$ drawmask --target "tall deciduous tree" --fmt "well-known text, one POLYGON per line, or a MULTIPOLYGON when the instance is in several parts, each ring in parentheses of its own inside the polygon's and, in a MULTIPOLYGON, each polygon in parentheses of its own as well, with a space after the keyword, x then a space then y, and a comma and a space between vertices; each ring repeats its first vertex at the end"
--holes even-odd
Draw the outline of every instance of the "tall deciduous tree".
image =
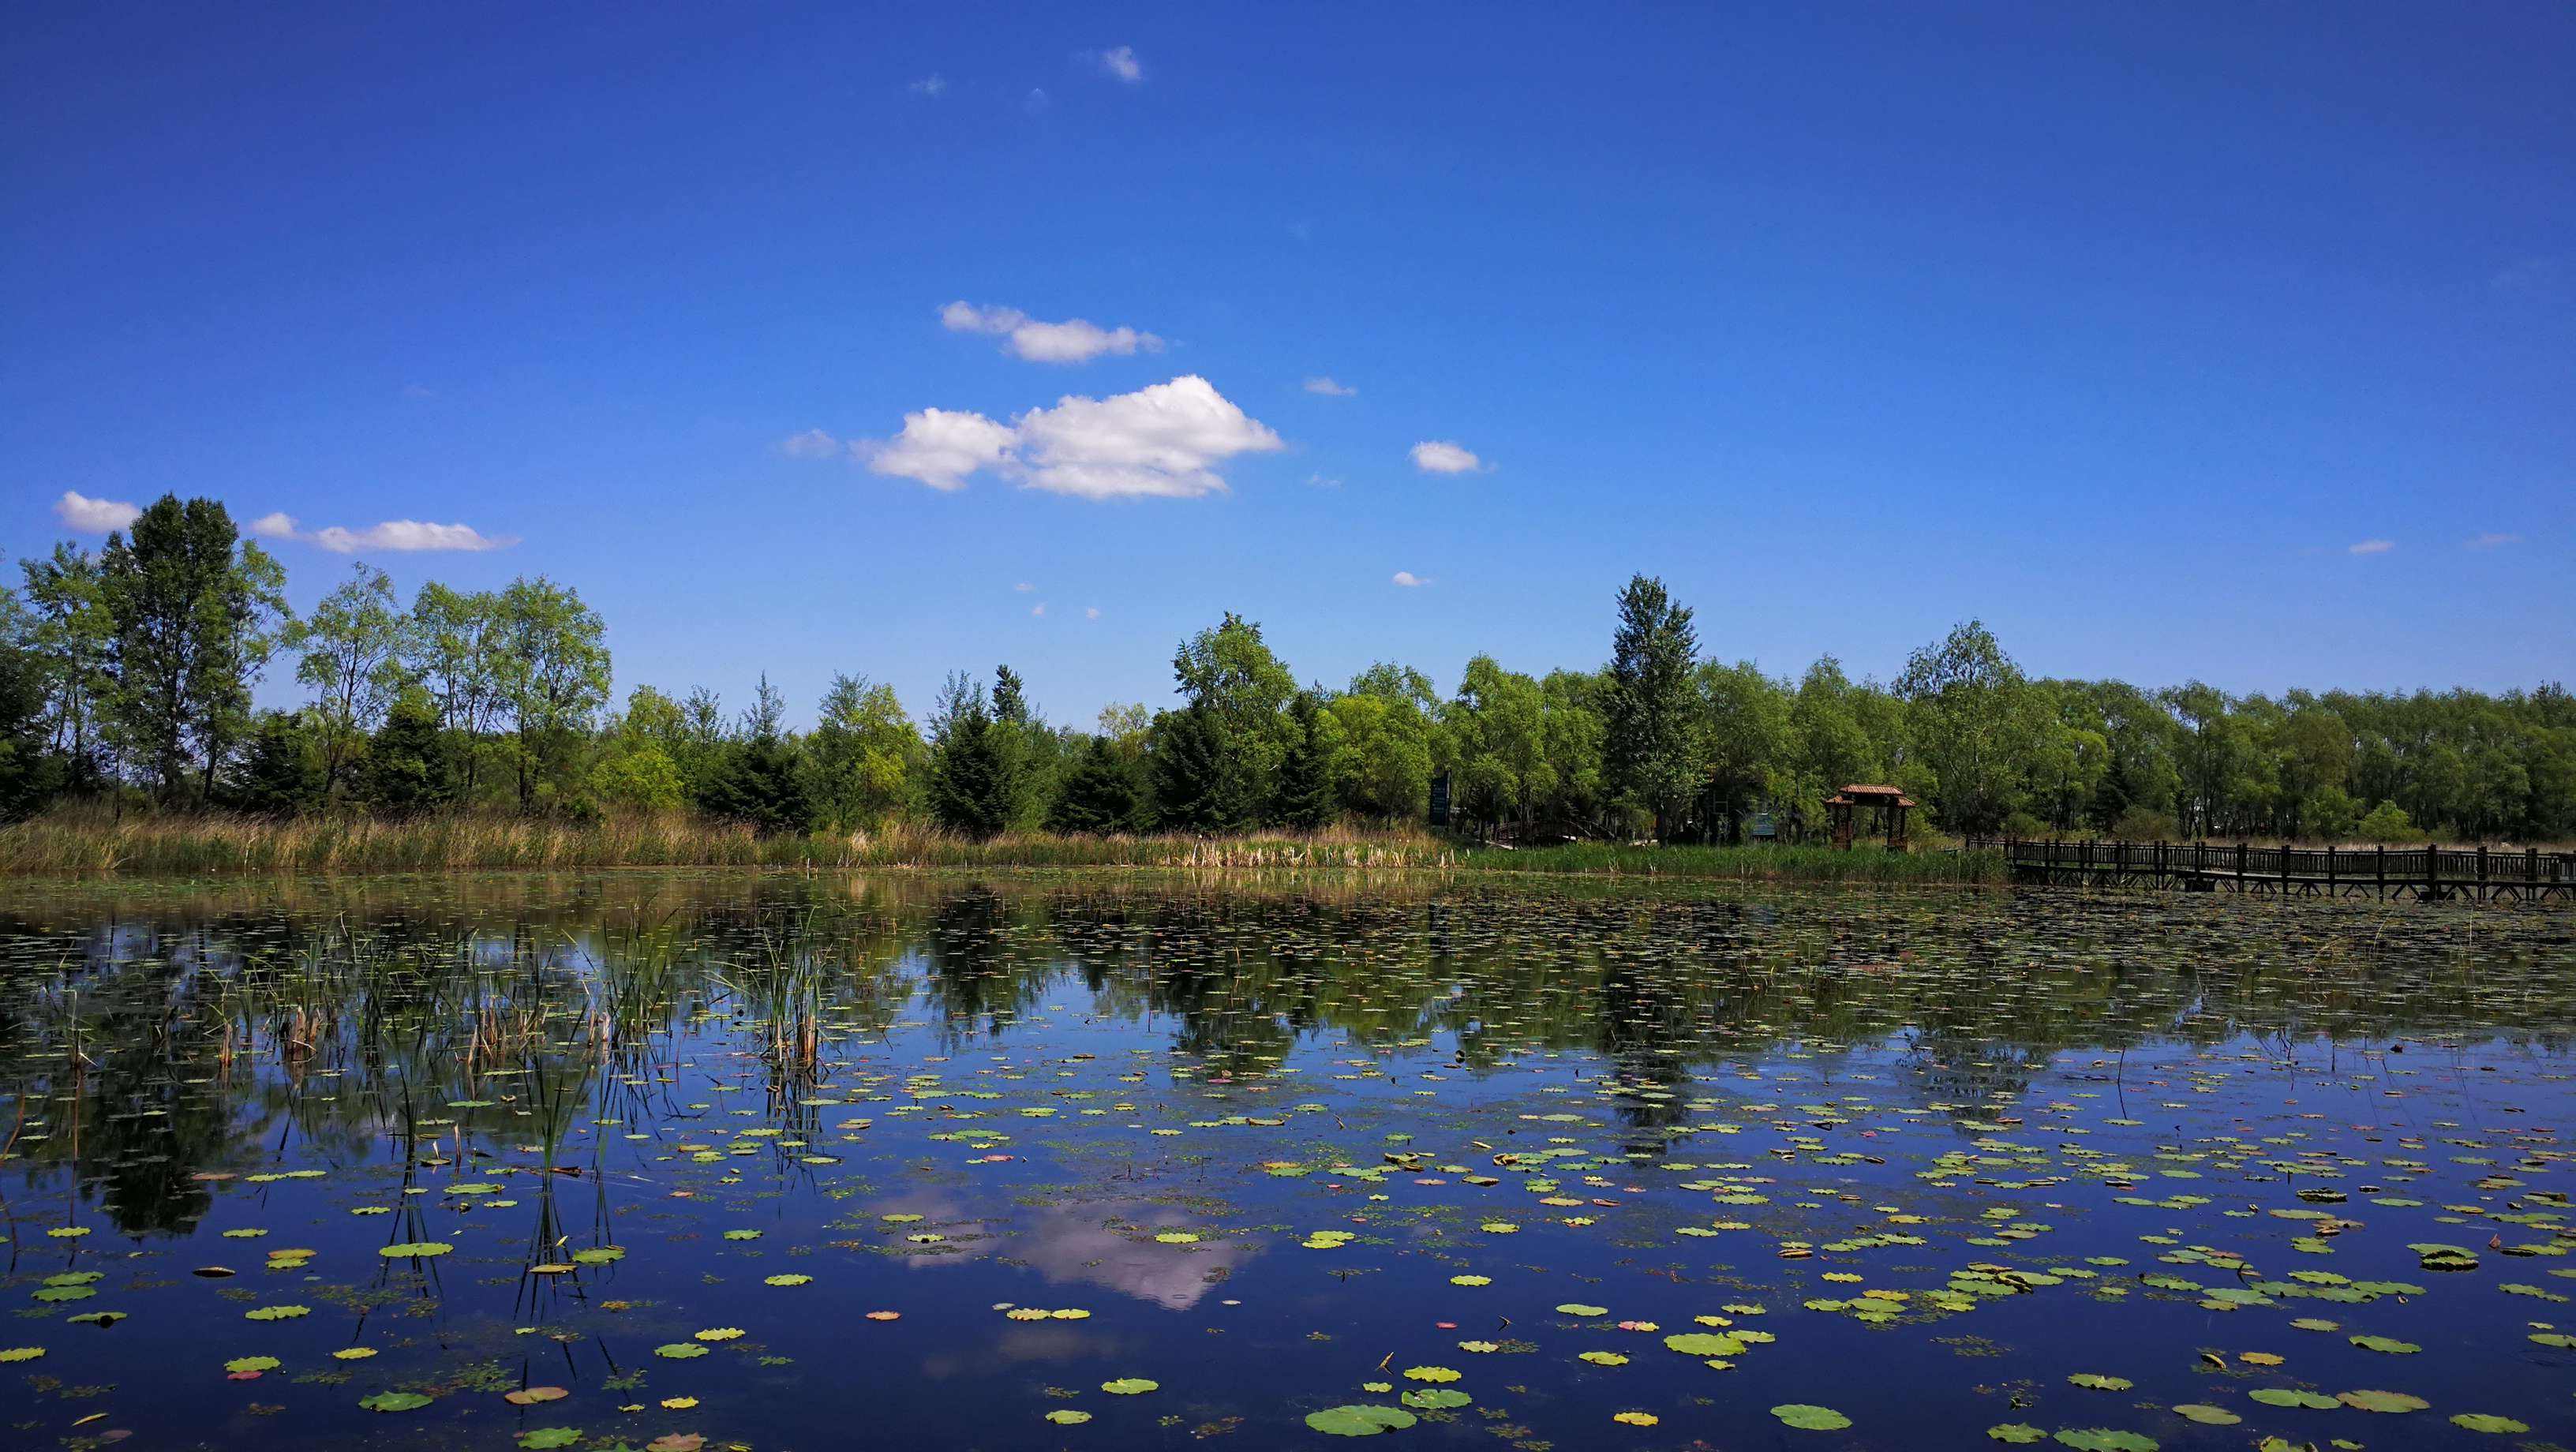
POLYGON ((44 719, 50 750, 63 761, 62 784, 68 790, 88 790, 106 775, 106 732, 103 718, 115 680, 116 632, 104 600, 103 581, 97 557, 63 542, 47 558, 20 561, 28 619, 22 643, 37 663, 39 684, 44 696, 44 719))
POLYGON ((816 729, 806 738, 804 754, 818 815, 827 826, 846 832, 872 825, 904 810, 919 791, 924 752, 922 740, 890 686, 847 674, 835 675, 820 704, 816 729))
POLYGON ((241 540, 223 504, 166 494, 138 516, 128 532, 110 534, 101 555, 101 596, 113 633, 115 668, 110 717, 118 741, 149 774, 165 802, 182 796, 193 773, 199 800, 209 795, 215 774, 250 727, 251 690, 291 616, 283 602, 283 571, 255 543, 241 540))
POLYGON ((1942 643, 1915 651, 1896 689, 1908 703, 1911 732, 1936 781, 1938 823, 1955 832, 1993 832, 2011 810, 2018 766, 2029 758, 2037 741, 2034 702, 2027 681, 1981 622, 1972 620, 1955 627, 1942 643))
POLYGON ((579 745, 610 691, 611 661, 600 617, 572 589, 543 578, 517 580, 499 597, 496 626, 496 683, 512 728, 518 800, 524 811, 563 797, 579 745))
POLYGON ((1656 837, 1663 837, 1674 811, 1698 790, 1703 766, 1700 703, 1692 678, 1697 643, 1691 610, 1673 603, 1662 581, 1637 574, 1622 591, 1607 688, 1603 694, 1606 772, 1614 791, 1652 816, 1656 837))
POLYGON ((484 739, 503 718, 509 703, 503 687, 501 596, 490 592, 463 593, 434 582, 423 585, 415 596, 406 636, 408 673, 428 689, 441 725, 455 744, 459 792, 470 798, 480 783, 484 739))
POLYGON ((326 799, 337 789, 364 739, 376 730, 403 681, 408 632, 389 577, 359 561, 351 578, 333 590, 289 634, 288 643, 301 652, 296 677, 315 692, 313 716, 323 763, 322 791, 326 799))

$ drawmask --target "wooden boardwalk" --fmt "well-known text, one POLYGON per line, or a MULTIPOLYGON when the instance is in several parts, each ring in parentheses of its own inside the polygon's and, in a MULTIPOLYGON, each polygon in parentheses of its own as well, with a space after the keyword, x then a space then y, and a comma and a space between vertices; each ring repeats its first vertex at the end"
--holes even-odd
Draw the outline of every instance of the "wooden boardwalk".
POLYGON ((2576 904, 2576 854, 2441 848, 2432 845, 2394 849, 2251 847, 2244 844, 2010 841, 2002 844, 2013 881, 2037 885, 2131 887, 2269 894, 2292 897, 2542 904, 2576 904))

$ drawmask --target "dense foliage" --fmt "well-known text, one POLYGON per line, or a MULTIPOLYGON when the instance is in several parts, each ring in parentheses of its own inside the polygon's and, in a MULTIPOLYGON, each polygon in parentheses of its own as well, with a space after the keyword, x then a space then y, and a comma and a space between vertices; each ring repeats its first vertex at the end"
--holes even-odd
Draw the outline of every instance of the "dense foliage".
POLYGON ((1760 814, 1791 840, 1821 831, 1824 799, 1846 782, 1894 783, 1921 801, 1932 826, 1960 835, 2096 832, 2138 838, 2244 835, 2413 841, 2432 835, 2534 841, 2576 838, 2576 702, 2565 692, 2232 695, 2198 682, 2153 691, 2117 681, 2031 679, 1974 620, 1914 654, 1895 682, 1854 681, 1828 656, 1792 679, 1702 656, 1692 612, 1642 575, 1621 591, 1607 666, 1531 677, 1478 655, 1446 698, 1420 670, 1380 662, 1339 688, 1300 684, 1253 623, 1231 614, 1178 645, 1171 707, 1111 706, 1089 730, 1047 722, 1007 664, 986 681, 952 675, 921 727, 886 685, 838 675, 802 733, 767 680, 738 717, 702 688, 680 699, 638 684, 614 710, 604 624, 573 590, 540 577, 469 595, 432 582, 404 607, 385 575, 362 564, 300 621, 284 607, 282 570, 211 501, 164 497, 94 554, 68 546, 21 564, 22 589, 0 593, 0 816, 25 816, 56 800, 132 794, 168 805, 276 815, 362 812, 396 817, 457 806, 562 816, 687 810, 780 832, 856 833, 925 819, 957 833, 1311 830, 1341 822, 1420 823, 1445 776, 1456 825, 1490 838, 1738 841, 1760 814), (251 688, 280 653, 309 697, 300 710, 253 712, 251 688))

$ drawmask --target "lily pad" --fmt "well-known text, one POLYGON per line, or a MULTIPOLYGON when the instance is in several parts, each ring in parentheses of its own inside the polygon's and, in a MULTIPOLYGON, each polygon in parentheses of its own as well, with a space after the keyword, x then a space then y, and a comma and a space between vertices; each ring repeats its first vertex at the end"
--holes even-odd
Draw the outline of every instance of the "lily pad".
POLYGON ((1770 1411, 1773 1416, 1787 1426, 1804 1430, 1833 1431, 1847 1428, 1853 1425, 1849 1419, 1834 1409, 1818 1405, 1793 1403, 1773 1406, 1770 1411))
POLYGON ((1419 1420, 1411 1413, 1397 1408, 1378 1405, 1353 1404, 1332 1407, 1307 1414, 1304 1420, 1309 1429, 1328 1435, 1345 1436, 1372 1436, 1389 1430, 1411 1428, 1419 1420))

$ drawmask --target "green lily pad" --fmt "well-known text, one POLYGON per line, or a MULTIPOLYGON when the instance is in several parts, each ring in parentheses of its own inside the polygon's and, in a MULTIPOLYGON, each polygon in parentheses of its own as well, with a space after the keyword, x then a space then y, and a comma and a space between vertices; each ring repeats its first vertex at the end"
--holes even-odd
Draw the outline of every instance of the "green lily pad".
POLYGON ((2012 1445, 2030 1445, 2046 1440, 2048 1435, 2043 1429, 2028 1424, 2008 1423, 1987 1428, 1987 1434, 1990 1439, 2012 1445))
POLYGON ((1309 1428, 1323 1434, 1341 1436, 1372 1436, 1388 1430, 1408 1428, 1416 1425, 1418 1419, 1409 1412, 1397 1408, 1375 1405, 1352 1404, 1333 1407, 1307 1414, 1304 1420, 1309 1428))
POLYGON ((381 1413, 394 1413, 419 1409, 430 1404, 433 1398, 418 1393, 398 1391, 385 1391, 360 1400, 359 1404, 362 1408, 381 1413))
POLYGON ((2156 1441, 2140 1434, 2123 1430, 2094 1428, 2090 1429, 2061 1429, 2054 1434, 2054 1440, 2078 1452, 2156 1452, 2159 1445, 2156 1441))
POLYGON ((1424 1388, 1403 1393, 1399 1399, 1404 1405, 1412 1408, 1430 1410, 1453 1409, 1471 1404, 1473 1399, 1468 1393, 1448 1388, 1424 1388))
POLYGON ((268 1356, 246 1356, 231 1359, 224 1363, 224 1369, 229 1373, 262 1372, 276 1369, 281 1363, 277 1358, 268 1356))
POLYGON ((709 1354, 707 1346, 693 1342, 665 1344, 655 1347, 654 1355, 668 1359, 691 1359, 709 1354))
POLYGON ((519 1434, 516 1440, 518 1447, 529 1449, 552 1449, 570 1446, 579 1441, 582 1436, 578 1429, 567 1427, 547 1427, 534 1429, 519 1434))
POLYGON ((2430 1406, 2430 1402, 2408 1394, 2377 1390, 2360 1390, 2338 1393, 2337 1400, 2343 1404, 2361 1410, 2379 1413, 2403 1413, 2426 1409, 2430 1406))
POLYGON ((450 1244, 441 1242, 413 1242, 391 1244, 380 1248, 379 1255, 388 1258, 424 1258, 440 1256, 450 1253, 454 1247, 450 1244))
POLYGON ((1787 1426, 1805 1430, 1831 1431, 1844 1429, 1853 1425, 1848 1418, 1831 1408, 1809 1404, 1781 1404, 1770 1408, 1771 1414, 1787 1426))
POLYGON ((1061 1408, 1052 1410, 1044 1414, 1044 1420, 1059 1425, 1079 1425, 1093 1420, 1093 1414, 1079 1409, 1061 1408))
POLYGON ((2518 1435, 2530 1432, 2529 1426, 2521 1421, 2499 1415, 2476 1413, 2461 1413, 2448 1418, 2453 1424, 2474 1432, 2518 1435))
POLYGON ((2418 1344, 2378 1335, 2356 1335, 2349 1338, 2351 1344, 2362 1349, 2389 1354, 2412 1354, 2422 1350, 2418 1344))
POLYGON ((2236 1414, 2220 1407, 2204 1404, 2179 1404, 2170 1408, 2174 1413, 2200 1425, 2223 1426, 2240 1424, 2243 1419, 2236 1414))
POLYGON ((1101 1390, 1114 1395, 1138 1395, 1155 1391, 1159 1388, 1159 1383, 1149 1379, 1131 1377, 1112 1380, 1101 1384, 1101 1390))

